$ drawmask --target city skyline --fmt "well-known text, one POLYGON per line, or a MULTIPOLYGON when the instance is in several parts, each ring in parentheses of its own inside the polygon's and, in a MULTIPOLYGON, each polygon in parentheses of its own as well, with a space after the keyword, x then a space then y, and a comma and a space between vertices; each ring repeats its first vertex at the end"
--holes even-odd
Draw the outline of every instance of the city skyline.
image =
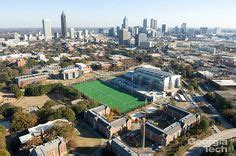
POLYGON ((0 14, 1 21, 0 24, 0 28, 37 28, 41 27, 41 19, 50 19, 52 27, 60 27, 60 15, 63 10, 67 16, 68 27, 110 27, 121 26, 122 21, 125 16, 129 19, 129 26, 142 26, 143 19, 147 18, 150 23, 150 18, 157 19, 157 27, 160 28, 163 23, 170 27, 180 26, 183 23, 187 23, 187 26, 195 28, 203 26, 210 27, 236 28, 236 21, 230 19, 236 15, 236 11, 234 11, 235 1, 228 0, 226 4, 224 0, 216 0, 213 2, 200 0, 196 2, 190 2, 186 0, 176 1, 170 0, 159 2, 152 0, 146 1, 142 0, 132 1, 116 0, 112 1, 106 0, 99 1, 91 0, 86 1, 78 0, 79 1, 73 0, 67 1, 59 0, 57 3, 50 1, 43 0, 39 2, 33 2, 29 0, 22 0, 20 3, 15 0, 10 0, 1 5, 0 9, 8 14, 0 14))

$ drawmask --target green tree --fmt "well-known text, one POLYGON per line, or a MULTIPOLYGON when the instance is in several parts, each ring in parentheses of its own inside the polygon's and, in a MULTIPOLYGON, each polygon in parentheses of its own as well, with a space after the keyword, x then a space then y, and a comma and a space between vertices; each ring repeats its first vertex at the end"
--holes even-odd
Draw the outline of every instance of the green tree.
POLYGON ((11 129, 14 131, 21 131, 34 126, 37 122, 37 116, 33 114, 26 113, 22 111, 18 111, 20 112, 16 112, 13 116, 11 122, 11 129))
POLYGON ((12 84, 10 87, 11 92, 14 93, 15 97, 18 98, 22 97, 23 95, 23 93, 16 84, 12 84))
POLYGON ((209 126, 209 121, 206 119, 202 119, 199 124, 199 127, 205 131, 207 131, 208 130, 210 125, 209 126))
POLYGON ((0 156, 10 156, 10 153, 8 151, 1 149, 0 150, 0 156))
POLYGON ((70 121, 75 121, 76 118, 75 115, 74 111, 70 108, 66 107, 68 108, 63 108, 62 111, 62 116, 69 120, 70 121))
POLYGON ((62 122, 58 121, 60 122, 56 122, 53 127, 50 131, 53 133, 54 132, 56 132, 56 135, 59 136, 60 136, 67 140, 70 140, 74 135, 75 130, 73 126, 70 124, 66 122, 62 122))

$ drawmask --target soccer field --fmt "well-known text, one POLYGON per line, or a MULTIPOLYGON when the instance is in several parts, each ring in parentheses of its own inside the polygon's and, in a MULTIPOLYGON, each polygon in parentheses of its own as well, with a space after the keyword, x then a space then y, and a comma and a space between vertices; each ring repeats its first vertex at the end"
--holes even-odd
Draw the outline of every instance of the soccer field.
POLYGON ((96 80, 96 81, 87 82, 85 83, 81 83, 76 85, 75 88, 90 98, 102 104, 105 104, 112 108, 117 108, 119 109, 121 113, 127 112, 140 106, 144 105, 145 102, 137 98, 123 92, 117 90, 111 87, 104 84, 100 81, 96 80))

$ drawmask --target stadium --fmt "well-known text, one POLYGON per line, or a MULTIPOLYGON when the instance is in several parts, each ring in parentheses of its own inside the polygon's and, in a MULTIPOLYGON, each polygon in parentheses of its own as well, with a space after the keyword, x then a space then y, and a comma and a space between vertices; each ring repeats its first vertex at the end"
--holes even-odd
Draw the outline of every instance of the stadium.
POLYGON ((102 104, 105 104, 110 107, 114 109, 115 108, 119 109, 120 113, 125 113, 133 110, 144 105, 145 103, 146 102, 142 99, 135 97, 124 92, 107 84, 100 80, 96 80, 94 81, 86 82, 78 84, 75 85, 75 88, 82 93, 92 99, 102 104))

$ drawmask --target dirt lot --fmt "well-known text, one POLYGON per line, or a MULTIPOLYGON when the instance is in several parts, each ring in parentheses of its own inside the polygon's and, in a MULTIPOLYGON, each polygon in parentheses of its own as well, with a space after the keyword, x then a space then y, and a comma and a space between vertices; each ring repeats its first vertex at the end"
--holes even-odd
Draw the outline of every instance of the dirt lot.
POLYGON ((31 97, 25 96, 20 99, 20 100, 14 105, 19 106, 23 108, 26 108, 34 106, 42 107, 47 100, 51 100, 50 99, 47 95, 42 95, 44 96, 39 96, 31 97))

